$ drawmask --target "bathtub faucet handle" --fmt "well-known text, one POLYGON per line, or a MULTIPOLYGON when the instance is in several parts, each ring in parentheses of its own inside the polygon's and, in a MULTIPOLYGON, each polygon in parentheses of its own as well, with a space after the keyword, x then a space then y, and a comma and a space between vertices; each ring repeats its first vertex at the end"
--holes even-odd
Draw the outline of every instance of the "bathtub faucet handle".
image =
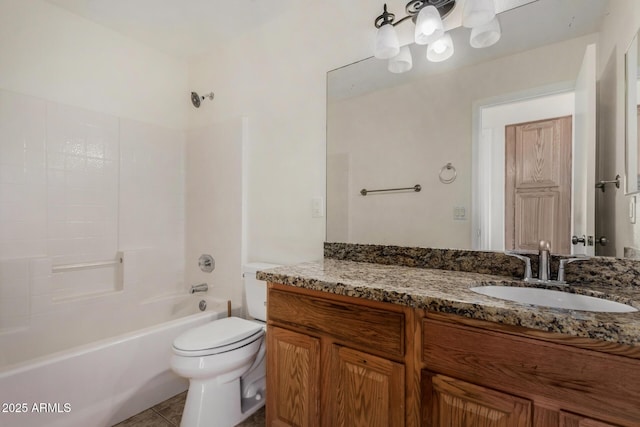
POLYGON ((206 283, 200 283, 202 284, 192 285, 190 289, 190 294, 193 294, 199 292, 204 292, 208 291, 208 284, 206 283))
POLYGON ((199 259, 198 264, 202 272, 211 273, 215 268, 215 261, 213 257, 208 254, 204 254, 199 257, 199 259))

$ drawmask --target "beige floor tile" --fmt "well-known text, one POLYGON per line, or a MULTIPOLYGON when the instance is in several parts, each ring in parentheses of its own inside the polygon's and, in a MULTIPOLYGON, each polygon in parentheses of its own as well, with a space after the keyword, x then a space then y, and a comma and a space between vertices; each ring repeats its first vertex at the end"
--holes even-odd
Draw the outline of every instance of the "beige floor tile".
POLYGON ((153 407, 152 409, 169 421, 177 426, 179 425, 184 407, 187 393, 183 392, 153 407))
POLYGON ((265 427, 265 408, 263 407, 257 411, 253 415, 243 422, 236 427, 265 427))
POLYGON ((167 421, 151 409, 148 409, 114 426, 115 427, 173 427, 173 425, 167 421))
MULTIPOLYGON (((186 392, 177 395, 118 424, 112 427, 175 427, 179 426, 186 397, 186 392)), ((265 408, 263 407, 246 420, 236 427, 265 427, 265 408)))

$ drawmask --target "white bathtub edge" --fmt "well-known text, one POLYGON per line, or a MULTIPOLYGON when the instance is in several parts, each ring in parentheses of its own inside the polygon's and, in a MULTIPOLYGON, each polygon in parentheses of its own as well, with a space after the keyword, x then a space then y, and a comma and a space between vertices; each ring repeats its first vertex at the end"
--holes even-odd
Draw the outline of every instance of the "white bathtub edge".
POLYGON ((17 425, 24 427, 58 426, 62 427, 111 426, 164 400, 187 389, 187 381, 171 372, 169 364, 172 340, 184 331, 214 319, 226 316, 226 312, 208 311, 203 312, 69 350, 28 362, 0 372, 0 402, 26 403, 29 408, 40 402, 58 404, 62 407, 66 403, 71 405, 71 411, 67 413, 40 413, 10 414, 0 412, 0 425, 17 425))

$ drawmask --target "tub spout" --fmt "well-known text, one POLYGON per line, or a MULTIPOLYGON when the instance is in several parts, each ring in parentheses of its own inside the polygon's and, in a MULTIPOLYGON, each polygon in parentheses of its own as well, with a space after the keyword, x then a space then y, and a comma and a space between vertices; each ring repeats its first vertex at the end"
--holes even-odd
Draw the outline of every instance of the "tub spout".
POLYGON ((204 292, 208 291, 208 284, 206 283, 202 283, 197 285, 192 285, 189 292, 192 294, 199 292, 204 292))

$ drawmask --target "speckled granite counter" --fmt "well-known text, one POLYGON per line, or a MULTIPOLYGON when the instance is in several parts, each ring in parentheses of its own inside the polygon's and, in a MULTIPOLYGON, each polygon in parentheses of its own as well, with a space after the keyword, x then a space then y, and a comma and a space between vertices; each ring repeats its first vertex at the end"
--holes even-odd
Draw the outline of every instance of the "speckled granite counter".
MULTIPOLYGON (((640 346, 640 312, 619 314, 576 311, 548 308, 517 303, 481 295, 469 290, 470 287, 486 284, 505 284, 519 286, 531 286, 531 284, 501 276, 463 272, 349 261, 326 258, 321 261, 276 268, 258 272, 257 277, 261 280, 314 290, 425 309, 436 312, 455 314, 470 318, 558 333, 636 346, 640 346)), ((619 287, 600 287, 593 284, 571 285, 570 291, 586 295, 601 296, 640 308, 640 293, 635 286, 619 287)))
MULTIPOLYGON (((326 242, 324 246, 324 258, 412 267, 492 274, 517 278, 523 277, 524 263, 518 259, 501 252, 414 247, 326 242)), ((574 283, 606 283, 611 286, 619 287, 636 286, 640 290, 640 261, 629 259, 620 259, 609 257, 588 257, 577 263, 566 264, 566 281, 574 283)), ((537 275, 538 265, 538 252, 525 253, 531 260, 532 271, 537 275)), ((551 260, 551 268, 553 272, 558 272, 559 260, 570 256, 552 255, 551 260)))

